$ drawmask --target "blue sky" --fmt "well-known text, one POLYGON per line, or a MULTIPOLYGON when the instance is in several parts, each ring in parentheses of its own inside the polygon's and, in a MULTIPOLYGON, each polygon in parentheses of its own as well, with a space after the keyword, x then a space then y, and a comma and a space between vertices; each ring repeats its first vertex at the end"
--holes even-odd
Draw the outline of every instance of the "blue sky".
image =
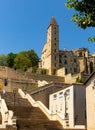
POLYGON ((40 57, 41 57, 41 53, 43 46, 46 41, 47 28, 49 24, 52 17, 53 16, 54 16, 59 26, 59 36, 60 50, 64 49, 65 48, 68 50, 74 49, 76 48, 87 47, 91 53, 95 53, 95 43, 88 42, 87 38, 90 36, 94 36, 95 34, 95 29, 93 28, 89 28, 85 30, 82 29, 77 27, 74 22, 70 22, 70 18, 71 18, 74 11, 75 10, 68 10, 64 5, 65 2, 66 4, 66 0, 0 0, 0 54, 7 54, 11 52, 15 53, 19 53, 20 51, 33 49, 38 55, 40 57))

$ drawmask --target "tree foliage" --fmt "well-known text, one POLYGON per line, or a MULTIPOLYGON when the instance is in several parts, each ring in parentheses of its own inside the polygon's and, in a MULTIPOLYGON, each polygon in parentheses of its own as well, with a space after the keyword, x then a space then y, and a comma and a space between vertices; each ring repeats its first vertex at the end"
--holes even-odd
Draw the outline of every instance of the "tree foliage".
POLYGON ((17 55, 11 52, 7 55, 6 63, 7 61, 7 66, 11 68, 13 68, 14 64, 14 60, 16 56, 17 55))
POLYGON ((28 68, 33 67, 38 65, 38 63, 39 59, 37 55, 34 51, 35 50, 31 50, 27 51, 23 51, 17 54, 17 55, 14 61, 14 68, 16 69, 20 69, 24 71, 26 71, 28 68))
POLYGON ((35 72, 36 71, 38 66, 39 58, 35 52, 34 50, 31 50, 27 51, 22 51, 17 54, 15 54, 11 52, 7 55, 0 55, 0 65, 3 66, 7 66, 11 68, 17 69, 21 69, 22 71, 26 71, 27 69, 31 67, 35 68, 35 72))
MULTIPOLYGON (((80 27, 84 29, 86 29, 88 27, 95 27, 95 0, 67 0, 67 2, 66 6, 70 9, 72 8, 76 10, 75 14, 73 14, 72 21, 73 21, 80 27)), ((95 42, 95 37, 92 38, 91 36, 89 39, 88 37, 88 40, 93 42, 94 40, 95 42)))
POLYGON ((84 83, 83 82, 82 78, 77 77, 76 82, 80 83, 84 83))
POLYGON ((26 53, 28 54, 28 58, 29 58, 31 62, 31 66, 34 67, 34 66, 38 66, 39 58, 35 52, 34 50, 30 50, 26 53))
POLYGON ((28 58, 27 52, 25 51, 23 51, 19 53, 16 57, 14 61, 14 68, 16 69, 20 69, 24 71, 26 71, 31 65, 31 63, 29 59, 28 58))
POLYGON ((0 56, 0 66, 6 66, 7 62, 6 63, 7 56, 3 54, 1 55, 0 56))

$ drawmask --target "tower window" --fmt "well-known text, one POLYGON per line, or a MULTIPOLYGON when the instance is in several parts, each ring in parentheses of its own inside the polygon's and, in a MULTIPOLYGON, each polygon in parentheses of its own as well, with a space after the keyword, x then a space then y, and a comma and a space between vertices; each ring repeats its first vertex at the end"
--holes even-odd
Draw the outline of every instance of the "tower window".
POLYGON ((77 68, 74 68, 74 72, 77 72, 77 68))
POLYGON ((55 59, 56 61, 56 57, 55 55, 55 59))
POLYGON ((68 56, 64 55, 65 58, 68 58, 66 57, 68 56))
POLYGON ((56 52, 56 48, 54 51, 56 52))
POLYGON ((65 59, 64 64, 67 64, 67 60, 66 61, 65 59))
POLYGON ((62 63, 62 60, 60 58, 59 63, 62 63))
POLYGON ((76 63, 76 59, 74 59, 75 64, 76 63))
POLYGON ((67 74, 67 68, 65 68, 65 74, 67 74))

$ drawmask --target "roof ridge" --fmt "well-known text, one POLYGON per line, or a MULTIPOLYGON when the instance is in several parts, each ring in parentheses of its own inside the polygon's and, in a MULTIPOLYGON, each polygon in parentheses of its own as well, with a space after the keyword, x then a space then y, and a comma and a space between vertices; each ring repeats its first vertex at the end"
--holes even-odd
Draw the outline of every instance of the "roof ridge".
POLYGON ((53 15, 52 18, 50 22, 49 26, 52 25, 58 26, 58 25, 55 18, 54 17, 53 15))

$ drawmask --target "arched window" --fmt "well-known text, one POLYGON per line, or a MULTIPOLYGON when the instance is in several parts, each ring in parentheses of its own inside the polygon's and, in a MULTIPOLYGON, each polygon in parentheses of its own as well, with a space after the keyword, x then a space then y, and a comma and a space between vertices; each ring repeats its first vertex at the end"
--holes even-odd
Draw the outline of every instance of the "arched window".
POLYGON ((94 72, 93 71, 93 62, 90 62, 90 73, 94 72))

